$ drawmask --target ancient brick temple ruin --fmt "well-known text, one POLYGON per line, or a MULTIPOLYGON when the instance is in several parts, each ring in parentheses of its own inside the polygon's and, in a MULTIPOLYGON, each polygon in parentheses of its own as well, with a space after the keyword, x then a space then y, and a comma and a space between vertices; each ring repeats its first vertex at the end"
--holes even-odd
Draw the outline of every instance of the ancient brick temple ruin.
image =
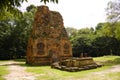
POLYGON ((59 12, 54 11, 50 11, 48 7, 46 6, 39 6, 35 15, 33 26, 32 32, 30 37, 28 41, 27 52, 27 58, 26 63, 33 65, 49 65, 54 62, 66 59, 72 57, 72 48, 70 42, 68 38, 68 36, 63 24, 63 20, 62 17, 59 12))
POLYGON ((96 64, 91 57, 86 57, 76 58, 72 57, 72 48, 65 29, 63 24, 63 20, 62 17, 59 12, 52 11, 51 12, 47 6, 39 6, 35 15, 33 27, 31 35, 28 41, 27 52, 27 58, 26 63, 32 65, 51 65, 52 68, 55 68, 68 71, 78 71, 83 70, 96 68, 102 66, 97 64, 96 64))

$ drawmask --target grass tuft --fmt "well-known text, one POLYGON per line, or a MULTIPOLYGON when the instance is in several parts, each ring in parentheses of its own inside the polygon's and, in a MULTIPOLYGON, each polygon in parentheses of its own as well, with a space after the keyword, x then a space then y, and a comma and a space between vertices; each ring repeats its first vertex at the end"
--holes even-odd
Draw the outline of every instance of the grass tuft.
POLYGON ((0 66, 0 80, 5 80, 3 77, 10 72, 7 71, 7 66, 0 66))

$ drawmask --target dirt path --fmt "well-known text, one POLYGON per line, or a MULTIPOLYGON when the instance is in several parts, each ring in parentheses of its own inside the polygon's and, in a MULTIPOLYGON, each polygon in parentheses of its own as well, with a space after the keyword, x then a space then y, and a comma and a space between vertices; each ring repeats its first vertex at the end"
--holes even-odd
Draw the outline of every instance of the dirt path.
POLYGON ((120 72, 120 65, 116 65, 114 66, 113 66, 109 69, 101 71, 95 72, 93 72, 86 76, 80 79, 75 79, 78 80, 95 80, 99 79, 104 80, 113 80, 108 77, 106 77, 106 74, 113 73, 115 73, 120 72))
MULTIPOLYGON (((34 75, 32 73, 29 73, 25 71, 26 70, 26 67, 23 67, 17 64, 19 64, 19 62, 11 61, 10 62, 6 63, 6 65, 8 65, 9 67, 8 69, 10 71, 10 74, 6 75, 4 78, 5 78, 5 80, 35 80, 35 78, 34 75)), ((4 65, 5 65, 5 64, 4 65)))
POLYGON ((111 73, 118 72, 120 72, 120 65, 114 65, 116 66, 112 66, 110 69, 98 72, 93 73, 95 74, 98 74, 99 75, 111 73))

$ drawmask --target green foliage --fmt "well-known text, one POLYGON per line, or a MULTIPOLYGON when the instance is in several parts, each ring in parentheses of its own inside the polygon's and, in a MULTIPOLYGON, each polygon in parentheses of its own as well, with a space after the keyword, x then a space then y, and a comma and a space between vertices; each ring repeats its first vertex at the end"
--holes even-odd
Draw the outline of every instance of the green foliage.
MULTIPOLYGON (((120 55, 120 51, 119 53, 120 47, 120 27, 120 23, 118 20, 117 22, 113 22, 99 23, 98 24, 95 29, 95 30, 92 28, 84 28, 79 30, 72 28, 66 28, 67 32, 68 32, 69 38, 72 44, 73 50, 73 54, 75 57, 79 57, 81 53, 87 53, 89 57, 90 56, 95 56, 110 55, 114 54, 115 55, 120 55)), ((0 52, 4 54, 0 54, 0 58, 2 59, 6 57, 6 59, 16 58, 21 56, 25 56, 26 49, 27 43, 28 38, 31 31, 32 24, 34 17, 35 11, 36 13, 36 7, 33 5, 31 5, 26 8, 27 12, 23 13, 22 12, 22 16, 17 17, 12 14, 10 14, 12 13, 6 10, 8 9, 3 9, 3 12, 1 13, 0 14, 4 14, 2 19, 2 16, 0 16, 1 17, 0 24, 0 52), (13 56, 14 54, 14 58, 13 56)), ((58 0, 41 0, 41 1, 46 3, 49 2, 56 2, 56 4, 58 0)), ((13 4, 18 7, 20 5, 16 3, 17 4, 13 4)), ((21 0, 17 2, 20 2, 25 0, 21 0)), ((14 7, 13 5, 14 9, 18 10, 14 7)), ((1 2, 0 4, 2 4, 1 2)))
MULTIPOLYGON (((22 6, 20 5, 25 1, 27 2, 27 0, 4 0, 0 0, 0 20, 4 20, 3 19, 5 20, 6 18, 6 14, 7 16, 9 12, 10 13, 14 15, 15 17, 20 16, 22 16, 22 12, 17 8, 22 6)), ((46 5, 47 1, 49 4, 49 2, 58 3, 58 0, 40 0, 40 2, 44 2, 46 5)), ((30 0, 28 0, 28 1, 29 1, 30 0)))
POLYGON ((47 1, 49 4, 49 2, 58 3, 58 0, 41 0, 42 3, 43 1, 46 5, 47 1))
POLYGON ((31 5, 26 8, 27 12, 31 12, 35 13, 37 8, 35 7, 37 6, 31 5))
MULTIPOLYGON (((113 55, 111 54, 118 55, 119 55, 119 49, 117 48, 120 48, 120 46, 117 44, 120 44, 118 40, 116 38, 108 37, 97 37, 92 43, 94 51, 94 55, 93 55, 94 57, 96 53, 97 56, 109 55, 113 55), (116 46, 117 46, 117 47, 116 48, 116 46)), ((92 55, 92 54, 91 53, 91 55, 92 55)))
POLYGON ((72 44, 73 48, 73 56, 78 57, 79 57, 81 53, 88 53, 88 56, 96 56, 111 55, 120 55, 120 51, 119 53, 120 47, 120 33, 119 29, 120 31, 119 25, 120 27, 120 22, 110 23, 111 22, 108 22, 104 23, 98 23, 98 26, 97 24, 95 31, 94 29, 86 28, 81 29, 76 31, 73 37, 73 33, 71 36, 70 34, 70 40, 72 44))
POLYGON ((79 57, 81 53, 88 53, 91 45, 90 43, 90 39, 86 37, 79 37, 75 38, 72 42, 73 46, 73 56, 75 57, 79 57))
POLYGON ((71 41, 71 39, 73 39, 76 35, 78 30, 74 28, 70 27, 67 27, 66 30, 69 37, 71 41))
POLYGON ((116 38, 120 40, 120 27, 117 27, 115 31, 116 35, 116 38))
MULTIPOLYGON (((72 45, 73 49, 73 56, 78 57, 79 57, 81 53, 87 53, 91 52, 91 45, 92 47, 91 43, 94 39, 95 38, 94 31, 91 27, 90 29, 88 28, 84 28, 86 29, 81 29, 77 31, 75 35, 77 36, 72 37, 71 40, 72 45)), ((71 34, 71 36, 72 36, 72 35, 71 34)))
POLYGON ((6 19, 6 15, 9 13, 13 14, 15 16, 21 15, 22 14, 20 10, 17 9, 17 7, 20 7, 22 2, 27 0, 1 0, 0 3, 0 20, 6 19))
POLYGON ((99 30, 103 27, 104 23, 98 23, 96 27, 95 26, 96 30, 99 30))
MULTIPOLYGON (((102 23, 102 24, 101 28, 97 30, 96 28, 96 32, 97 36, 104 36, 118 38, 116 39, 120 40, 120 29, 119 25, 120 27, 120 22, 113 22, 115 23, 105 22, 107 23, 102 23)), ((98 23, 98 25, 99 25, 99 24, 98 23)), ((98 27, 98 26, 97 25, 97 27, 98 27)))
POLYGON ((33 21, 35 12, 33 14, 33 11, 35 11, 35 8, 30 8, 32 9, 28 12, 23 13, 23 16, 15 18, 14 18, 3 20, 0 21, 0 53, 3 53, 1 54, 0 55, 0 59, 9 59, 16 58, 20 58, 24 56, 25 56, 27 44, 28 38, 30 34, 33 21))

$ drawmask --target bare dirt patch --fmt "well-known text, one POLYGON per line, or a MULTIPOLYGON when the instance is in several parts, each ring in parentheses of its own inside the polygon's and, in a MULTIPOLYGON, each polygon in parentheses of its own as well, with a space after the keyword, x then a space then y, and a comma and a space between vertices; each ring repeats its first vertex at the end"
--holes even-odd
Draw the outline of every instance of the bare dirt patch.
POLYGON ((8 69, 10 72, 8 75, 4 76, 5 80, 35 80, 35 78, 33 74, 31 73, 29 73, 25 71, 26 69, 26 67, 23 67, 19 65, 18 66, 19 62, 11 61, 7 63, 5 63, 3 64, 9 66, 8 69))

